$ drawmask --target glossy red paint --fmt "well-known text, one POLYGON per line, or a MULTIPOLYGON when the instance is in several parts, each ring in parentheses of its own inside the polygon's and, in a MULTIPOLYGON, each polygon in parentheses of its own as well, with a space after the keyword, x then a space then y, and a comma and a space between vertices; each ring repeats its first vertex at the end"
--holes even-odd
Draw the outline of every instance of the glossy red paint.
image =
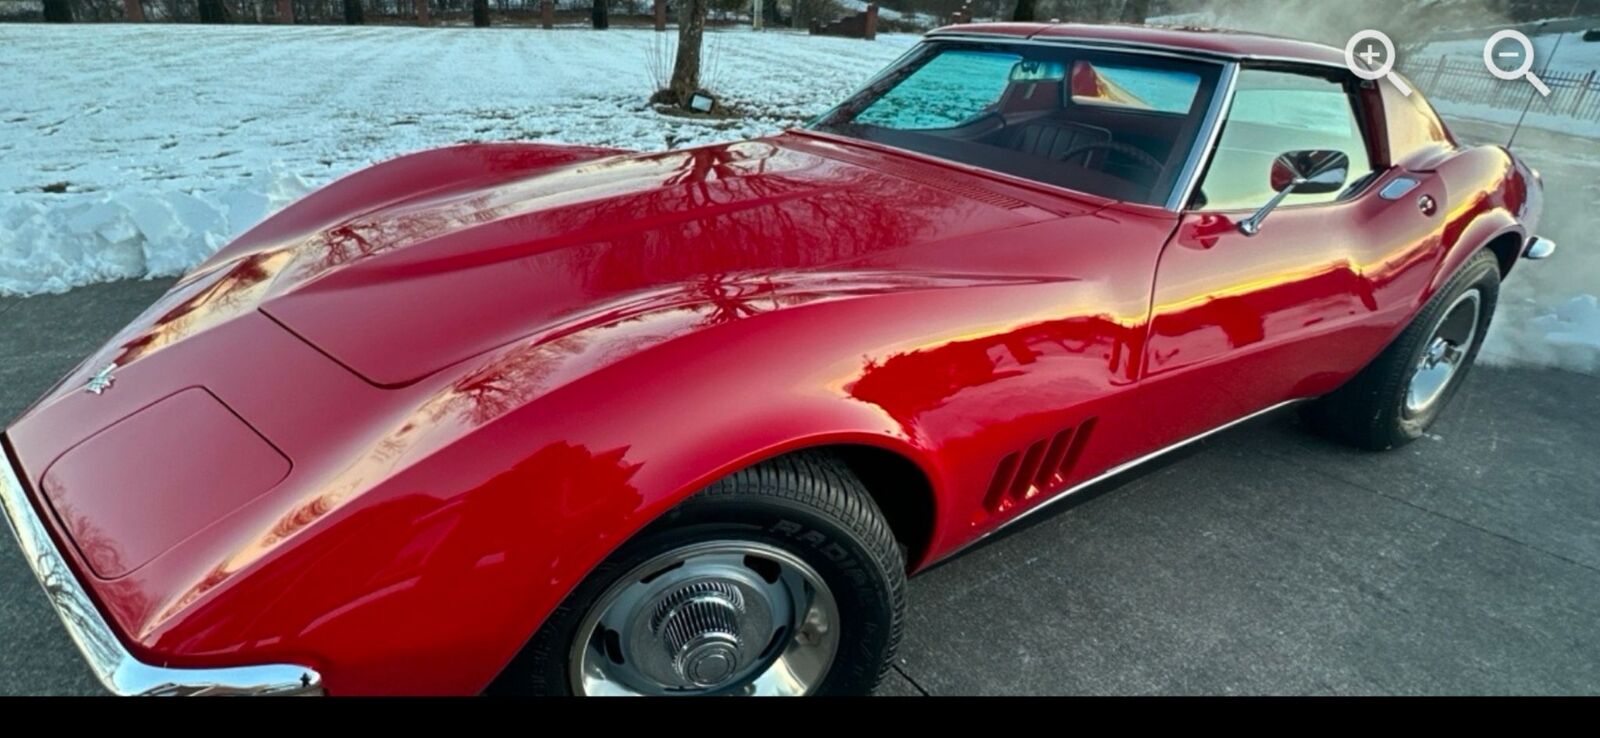
MULTIPOLYGON (((258 225, 182 282, 13 425, 6 436, 75 567, 136 656, 181 667, 288 662, 319 669, 331 693, 473 693, 484 687, 590 569, 641 527, 712 480, 764 458, 805 447, 861 444, 904 456, 922 475, 881 495, 927 495, 933 526, 911 564, 919 570, 1076 484, 1128 460, 1279 402, 1328 392, 1353 374, 1392 338, 1455 265, 1496 235, 1527 234, 1538 213, 1537 187, 1505 151, 1444 146, 1395 164, 1364 196, 1336 206, 1282 209, 1254 239, 1237 232, 1238 213, 1182 213, 1106 200, 847 139, 796 131, 770 138, 659 154, 520 144, 462 146, 403 157, 345 178, 258 225), (1372 194, 1395 176, 1413 176, 1444 207, 1432 218, 1372 194), (80 391, 88 377, 115 361, 115 389, 95 397, 80 391), (229 474, 185 460, 201 449, 229 474)), ((1291 53, 1299 42, 1051 26, 1026 32, 1291 53)))

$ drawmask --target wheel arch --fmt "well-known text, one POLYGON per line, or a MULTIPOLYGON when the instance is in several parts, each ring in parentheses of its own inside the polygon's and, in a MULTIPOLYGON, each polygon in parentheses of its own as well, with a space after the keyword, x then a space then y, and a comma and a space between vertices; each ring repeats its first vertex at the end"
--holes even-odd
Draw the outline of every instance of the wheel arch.
POLYGON ((1452 276, 1480 250, 1489 249, 1497 257, 1501 278, 1505 277, 1516 263, 1527 237, 1526 228, 1512 214, 1502 209, 1496 209, 1480 216, 1467 225, 1451 243, 1434 274, 1427 291, 1419 297, 1418 305, 1423 304, 1448 282, 1452 276))
POLYGON ((664 507, 662 514, 719 480, 768 461, 804 453, 819 453, 835 458, 856 476, 885 517, 897 541, 903 546, 908 572, 921 568, 927 561, 940 524, 939 515, 940 484, 932 470, 931 460, 903 439, 879 433, 844 431, 818 433, 744 455, 705 474, 670 495, 671 504, 664 507))

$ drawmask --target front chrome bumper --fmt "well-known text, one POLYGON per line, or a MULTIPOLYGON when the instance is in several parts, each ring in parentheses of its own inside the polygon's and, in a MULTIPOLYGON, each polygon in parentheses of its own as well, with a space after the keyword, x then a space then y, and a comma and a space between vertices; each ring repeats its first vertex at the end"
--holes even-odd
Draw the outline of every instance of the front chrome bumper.
POLYGON ((321 676, 312 669, 291 665, 273 665, 189 669, 160 667, 138 661, 122 644, 68 566, 50 536, 9 460, 0 446, 0 509, 16 536, 22 552, 71 637, 102 684, 116 695, 196 696, 201 695, 313 695, 322 693, 321 676))

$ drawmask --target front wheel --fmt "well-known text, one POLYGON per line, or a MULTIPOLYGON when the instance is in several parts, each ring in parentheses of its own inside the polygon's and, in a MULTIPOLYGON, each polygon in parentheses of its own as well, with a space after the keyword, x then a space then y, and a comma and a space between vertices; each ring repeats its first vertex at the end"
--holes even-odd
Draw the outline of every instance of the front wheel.
POLYGON ((1474 255, 1434 297, 1391 345, 1343 387, 1307 406, 1303 414, 1313 428, 1331 437, 1362 448, 1384 450, 1401 446, 1423 435, 1457 391, 1480 350, 1497 302, 1500 272, 1495 254, 1483 249, 1474 255))
POLYGON ((825 455, 805 453, 768 461, 721 480, 672 510, 610 556, 566 599, 491 688, 491 692, 590 695, 790 695, 871 693, 887 669, 899 636, 904 609, 904 563, 889 526, 864 488, 843 464, 825 455))

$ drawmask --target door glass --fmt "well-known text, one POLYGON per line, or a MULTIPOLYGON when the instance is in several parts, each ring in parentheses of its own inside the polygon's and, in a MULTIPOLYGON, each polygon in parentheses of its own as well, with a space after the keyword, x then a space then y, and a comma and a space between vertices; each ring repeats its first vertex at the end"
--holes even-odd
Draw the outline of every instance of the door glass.
MULTIPOLYGON (((1193 207, 1208 210, 1253 210, 1264 204, 1275 194, 1270 183, 1271 164, 1278 155, 1293 150, 1328 149, 1344 152, 1350 159, 1349 182, 1357 181, 1372 171, 1368 150, 1349 95, 1341 83, 1321 77, 1265 70, 1244 70, 1240 73, 1233 104, 1193 207)), ((1339 199, 1342 192, 1319 194, 1290 194, 1282 205, 1329 202, 1339 199)))

